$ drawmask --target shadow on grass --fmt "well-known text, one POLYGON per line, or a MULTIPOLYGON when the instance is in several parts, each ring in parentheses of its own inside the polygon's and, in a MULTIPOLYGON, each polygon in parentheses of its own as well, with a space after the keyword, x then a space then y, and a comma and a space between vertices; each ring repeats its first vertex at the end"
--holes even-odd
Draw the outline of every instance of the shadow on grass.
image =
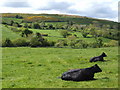
POLYGON ((102 62, 107 62, 112 60, 105 60, 102 62))
MULTIPOLYGON (((96 79, 95 78, 91 80, 85 80, 79 81, 67 80, 62 80, 64 81, 68 81, 77 82, 81 82, 94 81, 104 79, 110 79, 107 77, 104 77, 96 79)), ((60 77, 57 78, 62 79, 60 77)))
POLYGON ((110 79, 107 77, 102 77, 104 78, 99 78, 102 79, 110 79))

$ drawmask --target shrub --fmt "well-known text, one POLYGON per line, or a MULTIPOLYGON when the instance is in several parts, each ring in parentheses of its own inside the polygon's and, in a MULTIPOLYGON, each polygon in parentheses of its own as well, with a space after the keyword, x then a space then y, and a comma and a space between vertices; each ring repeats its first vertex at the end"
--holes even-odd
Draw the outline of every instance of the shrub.
POLYGON ((9 38, 5 38, 7 39, 2 42, 2 47, 13 47, 14 46, 12 42, 9 38))
POLYGON ((94 43, 89 43, 89 47, 96 48, 98 48, 98 46, 97 42, 92 42, 94 43))
POLYGON ((103 46, 103 42, 102 39, 98 38, 96 40, 96 44, 97 44, 99 48, 103 46))
POLYGON ((21 35, 23 38, 24 34, 27 38, 28 36, 28 35, 33 33, 34 32, 27 29, 29 28, 23 28, 22 31, 21 35))
POLYGON ((112 40, 109 42, 104 44, 103 46, 106 47, 118 46, 118 41, 114 40, 112 40))
POLYGON ((35 22, 35 24, 34 22, 32 28, 36 29, 40 29, 41 28, 39 24, 40 23, 35 22))
POLYGON ((55 47, 63 47, 64 46, 62 42, 57 42, 55 45, 55 47))
POLYGON ((67 45, 74 48, 76 43, 76 36, 68 36, 67 39, 67 45))
POLYGON ((65 39, 67 37, 69 33, 68 32, 67 30, 64 30, 60 31, 60 33, 65 39))
POLYGON ((82 40, 77 40, 75 45, 74 48, 81 48, 82 49, 83 48, 87 48, 88 47, 88 43, 82 40))
POLYGON ((54 46, 55 44, 55 42, 53 41, 46 41, 48 42, 48 46, 54 46))
POLYGON ((38 33, 38 32, 31 38, 30 42, 30 46, 35 47, 43 46, 41 47, 51 46, 55 43, 53 42, 48 42, 47 39, 44 39, 41 34, 42 33, 38 33))
POLYGON ((55 43, 55 47, 60 47, 67 46, 67 42, 64 40, 59 40, 55 43))
POLYGON ((42 46, 42 43, 40 42, 38 37, 32 37, 30 41, 30 46, 33 47, 38 47, 42 46))
POLYGON ((28 43, 24 38, 20 38, 13 41, 14 46, 19 47, 24 46, 28 46, 29 45, 29 41, 28 43))

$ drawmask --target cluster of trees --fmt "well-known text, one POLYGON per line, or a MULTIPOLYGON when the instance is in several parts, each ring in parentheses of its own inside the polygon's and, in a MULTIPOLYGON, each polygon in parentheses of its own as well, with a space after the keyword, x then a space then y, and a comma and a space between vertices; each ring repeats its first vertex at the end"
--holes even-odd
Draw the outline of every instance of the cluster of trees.
POLYGON ((81 32, 84 38, 88 38, 86 37, 90 38, 88 37, 94 37, 94 38, 98 37, 102 37, 111 39, 118 40, 119 39, 119 35, 120 33, 117 29, 117 27, 112 28, 114 27, 110 27, 110 25, 102 25, 96 24, 98 25, 94 24, 90 24, 90 25, 85 26, 87 27, 82 28, 81 32))
POLYGON ((29 40, 28 38, 19 38, 15 40, 12 41, 8 38, 2 42, 2 47, 58 47, 60 48, 65 47, 69 47, 78 49, 81 48, 81 49, 84 48, 97 48, 104 47, 117 46, 118 44, 119 43, 115 40, 111 40, 111 41, 107 43, 103 43, 102 39, 97 37, 94 41, 89 43, 81 39, 79 39, 74 35, 70 35, 66 37, 67 38, 63 40, 63 39, 55 41, 48 41, 47 39, 43 38, 42 34, 41 33, 37 33, 35 34, 31 34, 33 35, 29 36, 29 40))
POLYGON ((55 27, 51 24, 45 24, 45 22, 41 21, 43 22, 37 23, 39 22, 31 23, 24 23, 23 27, 27 28, 40 29, 55 29, 55 27))
POLYGON ((44 39, 40 33, 36 33, 34 36, 34 34, 30 37, 29 41, 27 38, 19 38, 15 40, 11 41, 9 38, 5 38, 7 39, 2 42, 2 47, 23 47, 27 46, 34 47, 47 47, 55 45, 53 44, 55 43, 51 41, 47 41, 47 39, 44 39))
POLYGON ((41 29, 61 29, 68 30, 77 31, 79 29, 76 24, 70 21, 69 21, 65 24, 54 24, 56 25, 51 24, 47 24, 43 21, 39 22, 27 23, 24 23, 23 27, 28 28, 41 29))
MULTIPOLYGON (((25 23, 21 22, 21 23, 16 22, 12 20, 11 21, 9 24, 6 22, 2 22, 2 24, 4 24, 16 27, 32 28, 35 29, 45 29, 45 30, 49 29, 53 30, 54 29, 61 29, 69 31, 81 32, 83 36, 83 37, 87 38, 88 37, 104 37, 106 38, 118 40, 119 35, 119 31, 117 30, 118 26, 116 25, 111 26, 109 25, 104 25, 100 23, 97 21, 93 21, 92 24, 86 25, 79 25, 74 22, 70 21, 66 21, 68 22, 64 24, 54 24, 56 25, 51 24, 47 24, 43 21, 39 22, 25 23)), ((17 18, 20 18, 20 16, 16 15, 17 18)))
MULTIPOLYGON (((65 40, 59 40, 55 43, 55 47, 62 47, 67 46, 73 48, 90 48, 88 47, 97 48, 104 47, 105 46, 101 38, 96 38, 94 41, 94 42, 89 43, 84 40, 80 39, 77 39, 77 37, 73 35, 68 36, 65 40)), ((111 45, 113 45, 112 43, 111 45)), ((107 46, 107 45, 106 44, 106 46, 107 46)))
POLYGON ((2 21, 2 24, 12 26, 17 27, 21 27, 23 26, 19 23, 12 20, 9 22, 2 21))

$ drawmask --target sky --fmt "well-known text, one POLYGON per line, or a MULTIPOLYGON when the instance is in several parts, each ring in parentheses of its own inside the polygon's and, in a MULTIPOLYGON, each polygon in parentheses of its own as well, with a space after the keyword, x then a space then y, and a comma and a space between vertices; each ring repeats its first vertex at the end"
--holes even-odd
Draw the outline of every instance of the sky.
POLYGON ((0 3, 0 13, 32 13, 39 14, 43 13, 52 14, 67 14, 74 15, 85 16, 94 18, 105 19, 114 21, 118 21, 118 4, 119 0, 1 0, 0 3))

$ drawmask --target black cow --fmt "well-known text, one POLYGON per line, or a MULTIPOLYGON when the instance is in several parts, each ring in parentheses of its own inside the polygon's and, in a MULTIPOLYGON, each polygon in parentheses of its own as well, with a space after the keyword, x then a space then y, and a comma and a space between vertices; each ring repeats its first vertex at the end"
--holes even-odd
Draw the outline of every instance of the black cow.
POLYGON ((107 57, 107 55, 103 52, 100 56, 94 57, 90 59, 90 62, 103 61, 104 61, 103 57, 107 57))
POLYGON ((87 80, 85 81, 90 80, 94 80, 94 74, 98 72, 102 72, 102 71, 96 63, 94 66, 88 68, 80 69, 76 69, 70 70, 62 74, 61 79, 63 80, 76 81, 84 81, 87 80))

